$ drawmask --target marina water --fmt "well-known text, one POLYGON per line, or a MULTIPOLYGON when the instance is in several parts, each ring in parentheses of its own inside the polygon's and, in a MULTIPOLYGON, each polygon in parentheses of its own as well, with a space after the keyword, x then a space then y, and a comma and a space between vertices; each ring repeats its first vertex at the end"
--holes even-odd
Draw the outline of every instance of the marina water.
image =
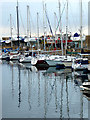
POLYGON ((23 65, 19 65, 18 63, 15 63, 3 61, 0 65, 0 67, 2 67, 2 111, 2 117, 5 118, 88 118, 88 100, 83 94, 79 86, 75 84, 74 80, 74 76, 72 71, 70 70, 72 69, 66 69, 56 70, 56 68, 55 67, 51 67, 46 70, 39 70, 35 67, 30 65, 30 68, 26 69, 23 65))

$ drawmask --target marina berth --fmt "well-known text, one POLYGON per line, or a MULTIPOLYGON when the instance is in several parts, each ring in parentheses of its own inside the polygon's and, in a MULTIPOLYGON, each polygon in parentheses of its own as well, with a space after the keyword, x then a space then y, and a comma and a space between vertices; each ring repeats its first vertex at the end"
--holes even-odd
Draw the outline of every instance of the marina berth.
POLYGON ((0 38, 0 63, 1 89, 0 93, 2 94, 1 97, 2 105, 0 105, 2 108, 2 120, 5 118, 9 118, 12 120, 18 118, 22 119, 24 118, 32 120, 39 118, 43 119, 48 120, 49 118, 59 120, 63 120, 64 118, 69 120, 76 119, 80 119, 80 120, 88 118, 89 111, 88 106, 88 101, 90 101, 90 36, 88 30, 88 24, 87 19, 88 15, 88 11, 90 11, 90 4, 89 0, 79 0, 71 2, 71 0, 37 0, 39 1, 33 0, 23 1, 21 2, 18 0, 15 2, 7 2, 7 0, 4 1, 2 0, 2 15, 1 20, 3 24, 0 27, 2 31, 0 38), (84 21, 82 20, 84 16, 84 21))

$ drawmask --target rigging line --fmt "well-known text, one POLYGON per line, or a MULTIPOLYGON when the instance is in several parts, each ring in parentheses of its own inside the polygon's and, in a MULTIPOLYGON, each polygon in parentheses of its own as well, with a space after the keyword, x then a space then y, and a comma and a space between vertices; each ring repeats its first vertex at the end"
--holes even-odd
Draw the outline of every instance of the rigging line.
POLYGON ((62 11, 61 16, 58 22, 58 24, 56 30, 56 32, 58 28, 62 17, 64 11, 66 6, 66 2, 65 1, 64 7, 62 11))
POLYGON ((31 12, 29 11, 30 16, 28 16, 32 19, 31 20, 30 24, 32 28, 35 28, 35 26, 33 22, 32 15, 31 17, 31 12))
MULTIPOLYGON (((40 26, 39 26, 41 31, 42 31, 43 25, 43 23, 41 19, 39 19, 40 26)), ((39 15, 40 17, 40 14, 39 15)))
MULTIPOLYGON (((8 18, 7 21, 7 25, 8 27, 6 28, 10 27, 10 18, 8 18)), ((5 29, 5 33, 6 31, 8 34, 8 29, 5 29)), ((4 34, 4 29, 3 28, 3 32, 4 34)), ((10 30, 9 33, 10 35, 10 30)))
POLYGON ((20 16, 22 24, 23 30, 24 30, 24 34, 26 34, 25 29, 22 18, 21 13, 20 11, 20 16))
POLYGON ((46 9, 45 8, 45 12, 47 20, 49 25, 50 31, 53 37, 53 33, 50 23, 47 13, 46 9))
MULTIPOLYGON (((55 43, 54 35, 53 37, 53 32, 51 26, 47 13, 46 4, 45 5, 45 13, 47 21, 48 22, 50 31, 52 35, 52 39, 54 40, 55 43)), ((50 48, 54 45, 51 43, 51 47, 50 48)))
POLYGON ((23 30, 24 30, 24 34, 26 34, 25 26, 24 26, 21 13, 20 6, 18 4, 19 8, 19 11, 22 24, 23 30))
POLYGON ((17 31, 15 25, 13 18, 12 16, 12 24, 15 30, 15 33, 17 33, 17 31))
POLYGON ((49 24, 50 31, 53 37, 53 32, 51 27, 50 22, 48 18, 47 13, 46 14, 47 20, 49 24))
MULTIPOLYGON (((56 14, 56 19, 58 23, 58 18, 56 14)), ((60 27, 59 25, 59 32, 61 32, 60 27)), ((56 30, 55 29, 55 31, 56 31, 56 30)))
POLYGON ((35 26, 33 22, 32 15, 31 18, 31 22, 32 28, 35 28, 35 26))
MULTIPOLYGON (((10 19, 8 17, 7 22, 8 28, 10 25, 10 19)), ((8 34, 8 29, 5 29, 5 32, 7 32, 8 34)), ((2 32, 4 33, 4 31, 2 32)), ((11 33, 9 33, 9 34, 10 34, 11 33)), ((3 29, 3 30, 4 30, 4 29, 3 29)))
POLYGON ((30 29, 29 27, 30 31, 30 38, 31 36, 31 21, 30 16, 31 18, 30 10, 29 8, 29 25, 30 29))
POLYGON ((42 26, 43 28, 42 22, 40 18, 40 12, 39 12, 38 16, 39 18, 39 22, 38 20, 39 26, 39 34, 41 29, 42 32, 42 26))

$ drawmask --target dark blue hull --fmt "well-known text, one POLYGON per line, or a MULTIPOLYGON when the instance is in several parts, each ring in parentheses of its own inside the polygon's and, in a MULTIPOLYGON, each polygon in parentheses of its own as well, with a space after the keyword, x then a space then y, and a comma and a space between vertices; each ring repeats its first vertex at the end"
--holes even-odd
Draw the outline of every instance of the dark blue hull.
POLYGON ((65 65, 57 64, 56 67, 56 69, 64 69, 65 67, 65 65))

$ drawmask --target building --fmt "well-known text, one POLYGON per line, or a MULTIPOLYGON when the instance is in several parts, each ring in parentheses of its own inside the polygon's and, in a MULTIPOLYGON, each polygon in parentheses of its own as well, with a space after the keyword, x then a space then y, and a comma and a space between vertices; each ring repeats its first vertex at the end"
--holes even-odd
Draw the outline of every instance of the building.
POLYGON ((90 35, 88 35, 87 34, 86 39, 84 43, 84 48, 88 50, 90 50, 90 35))

